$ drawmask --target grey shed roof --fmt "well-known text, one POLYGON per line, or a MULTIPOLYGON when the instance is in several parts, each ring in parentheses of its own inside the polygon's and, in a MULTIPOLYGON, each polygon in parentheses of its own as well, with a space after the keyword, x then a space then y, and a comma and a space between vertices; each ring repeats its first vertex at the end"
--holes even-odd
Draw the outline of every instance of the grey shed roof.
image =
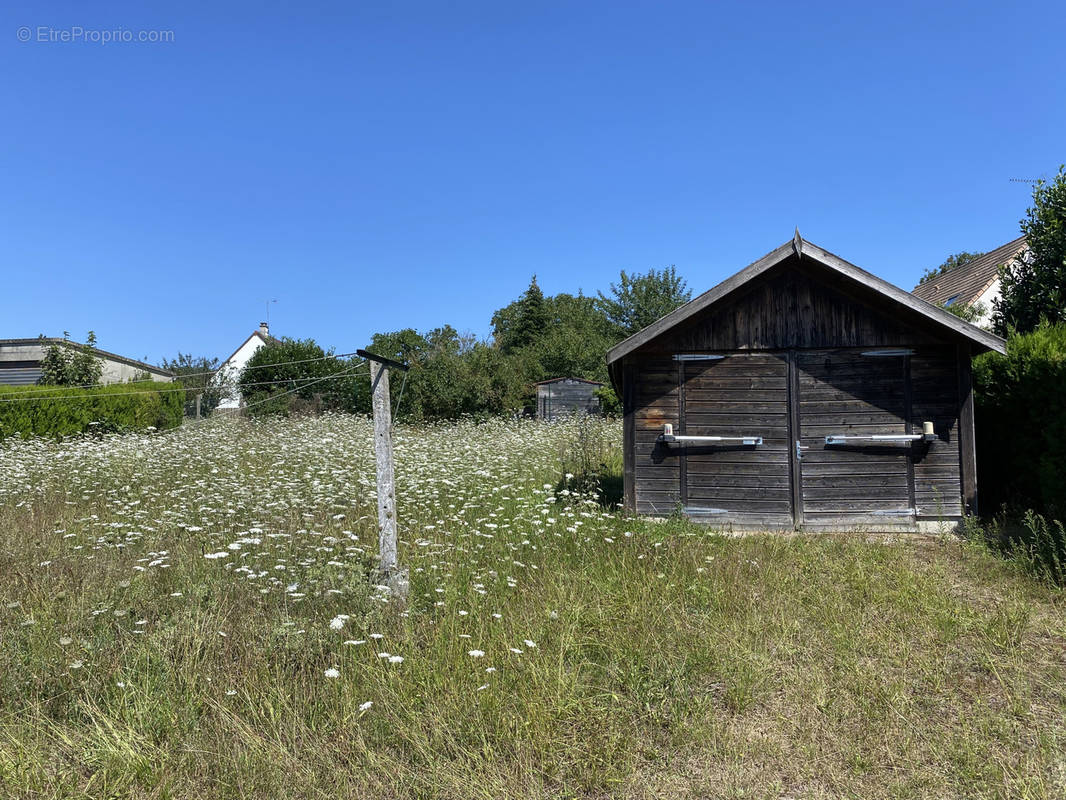
POLYGON ((912 293, 920 298, 936 305, 942 305, 949 299, 956 297, 955 302, 964 305, 972 305, 998 278, 998 269, 1000 265, 1010 262, 1027 248, 1026 238, 1022 236, 1005 244, 966 264, 916 286, 912 293))
POLYGON ((738 289, 794 255, 804 259, 808 258, 835 272, 848 281, 860 284, 882 296, 886 303, 919 315, 959 337, 967 339, 977 346, 978 351, 991 350, 1005 354, 1006 343, 1003 339, 966 322, 940 307, 931 304, 803 239, 797 230, 793 238, 729 278, 624 340, 607 352, 607 363, 611 364, 695 315, 706 310, 738 289))
MULTIPOLYGON (((61 345, 76 349, 83 349, 86 345, 57 337, 37 337, 33 338, 9 339, 0 339, 0 349, 7 347, 18 347, 35 346, 48 347, 52 345, 61 345)), ((94 355, 104 359, 138 368, 150 373, 166 377, 174 377, 174 373, 160 367, 93 347, 91 349, 94 355)))
POLYGON ((566 376, 562 376, 535 382, 533 385, 537 386, 564 381, 571 381, 600 386, 605 385, 601 382, 576 377, 566 376))

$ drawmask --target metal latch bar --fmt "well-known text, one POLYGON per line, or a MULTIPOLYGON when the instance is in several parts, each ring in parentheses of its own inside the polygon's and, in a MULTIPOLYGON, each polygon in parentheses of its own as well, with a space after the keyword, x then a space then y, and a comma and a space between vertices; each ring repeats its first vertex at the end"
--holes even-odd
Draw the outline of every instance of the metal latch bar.
POLYGON ((935 434, 875 434, 871 435, 829 435, 825 437, 825 445, 831 445, 844 444, 854 441, 899 442, 926 441, 932 441, 938 438, 935 434))
POLYGON ((756 446, 764 444, 762 436, 738 436, 734 437, 722 436, 666 435, 664 434, 659 437, 663 442, 670 443, 716 443, 739 443, 745 445, 756 446))
POLYGON ((667 423, 663 427, 663 431, 658 438, 660 442, 669 443, 738 443, 742 445, 754 446, 763 445, 763 437, 751 435, 733 436, 706 436, 684 435, 673 435, 673 424, 667 423))

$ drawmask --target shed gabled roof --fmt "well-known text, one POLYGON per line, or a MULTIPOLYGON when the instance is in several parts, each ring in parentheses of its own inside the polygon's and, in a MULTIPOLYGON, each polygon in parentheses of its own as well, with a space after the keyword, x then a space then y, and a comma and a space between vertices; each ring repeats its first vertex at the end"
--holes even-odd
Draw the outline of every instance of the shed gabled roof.
POLYGON ((977 346, 978 351, 991 350, 1005 354, 1005 340, 966 322, 943 309, 919 298, 803 239, 797 230, 793 239, 785 243, 734 275, 621 342, 607 352, 607 363, 611 364, 695 315, 708 309, 740 288, 794 255, 801 258, 808 258, 837 273, 847 280, 861 285, 883 297, 887 303, 904 308, 946 329, 954 335, 968 340, 977 346))
POLYGON ((1028 247, 1026 239, 1022 236, 1005 244, 966 264, 930 279, 916 286, 912 293, 920 298, 936 305, 942 305, 951 298, 955 298, 954 303, 969 305, 978 300, 999 277, 998 269, 1000 265, 1010 262, 1028 247))
POLYGON ((537 386, 566 380, 595 385, 600 386, 605 385, 601 382, 570 376, 560 376, 535 382, 533 385, 537 386))

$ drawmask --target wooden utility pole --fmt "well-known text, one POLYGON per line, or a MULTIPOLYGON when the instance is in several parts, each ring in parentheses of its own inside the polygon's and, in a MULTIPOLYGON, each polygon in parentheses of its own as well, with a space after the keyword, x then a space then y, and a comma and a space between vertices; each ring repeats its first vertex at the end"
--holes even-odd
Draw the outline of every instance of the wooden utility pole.
POLYGON ((399 567, 397 561, 397 531, 392 439, 391 403, 389 388, 389 369, 398 369, 406 373, 408 366, 359 349, 356 353, 369 361, 372 390, 372 403, 374 427, 374 444, 376 464, 379 529, 380 572, 396 598, 405 602, 409 584, 407 571, 399 567))
POLYGON ((202 393, 197 393, 195 396, 195 419, 201 419, 201 409, 202 393))

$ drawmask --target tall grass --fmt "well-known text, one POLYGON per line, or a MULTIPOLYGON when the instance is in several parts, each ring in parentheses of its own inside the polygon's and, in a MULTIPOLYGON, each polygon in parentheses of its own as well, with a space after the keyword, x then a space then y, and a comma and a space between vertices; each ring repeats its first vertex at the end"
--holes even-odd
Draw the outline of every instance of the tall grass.
POLYGON ((1066 529, 1060 521, 1054 519, 1050 520, 1032 510, 1027 510, 1020 518, 1004 513, 984 523, 977 520, 969 520, 965 529, 966 535, 990 546, 994 551, 1022 565, 1030 574, 1053 585, 1066 586, 1066 529))
MULTIPOLYGON (((368 580, 376 560, 370 426, 359 419, 329 417, 263 422, 218 420, 170 434, 60 443, 13 442, 0 452, 0 797, 445 797, 1061 797, 1066 790, 1063 596, 977 548, 955 541, 888 545, 858 537, 728 537, 678 519, 656 524, 606 510, 594 496, 554 491, 565 453, 584 435, 577 423, 492 422, 396 429, 401 559, 411 570, 411 602, 401 609, 368 580)), ((605 442, 619 435, 617 423, 598 423, 605 442)))

